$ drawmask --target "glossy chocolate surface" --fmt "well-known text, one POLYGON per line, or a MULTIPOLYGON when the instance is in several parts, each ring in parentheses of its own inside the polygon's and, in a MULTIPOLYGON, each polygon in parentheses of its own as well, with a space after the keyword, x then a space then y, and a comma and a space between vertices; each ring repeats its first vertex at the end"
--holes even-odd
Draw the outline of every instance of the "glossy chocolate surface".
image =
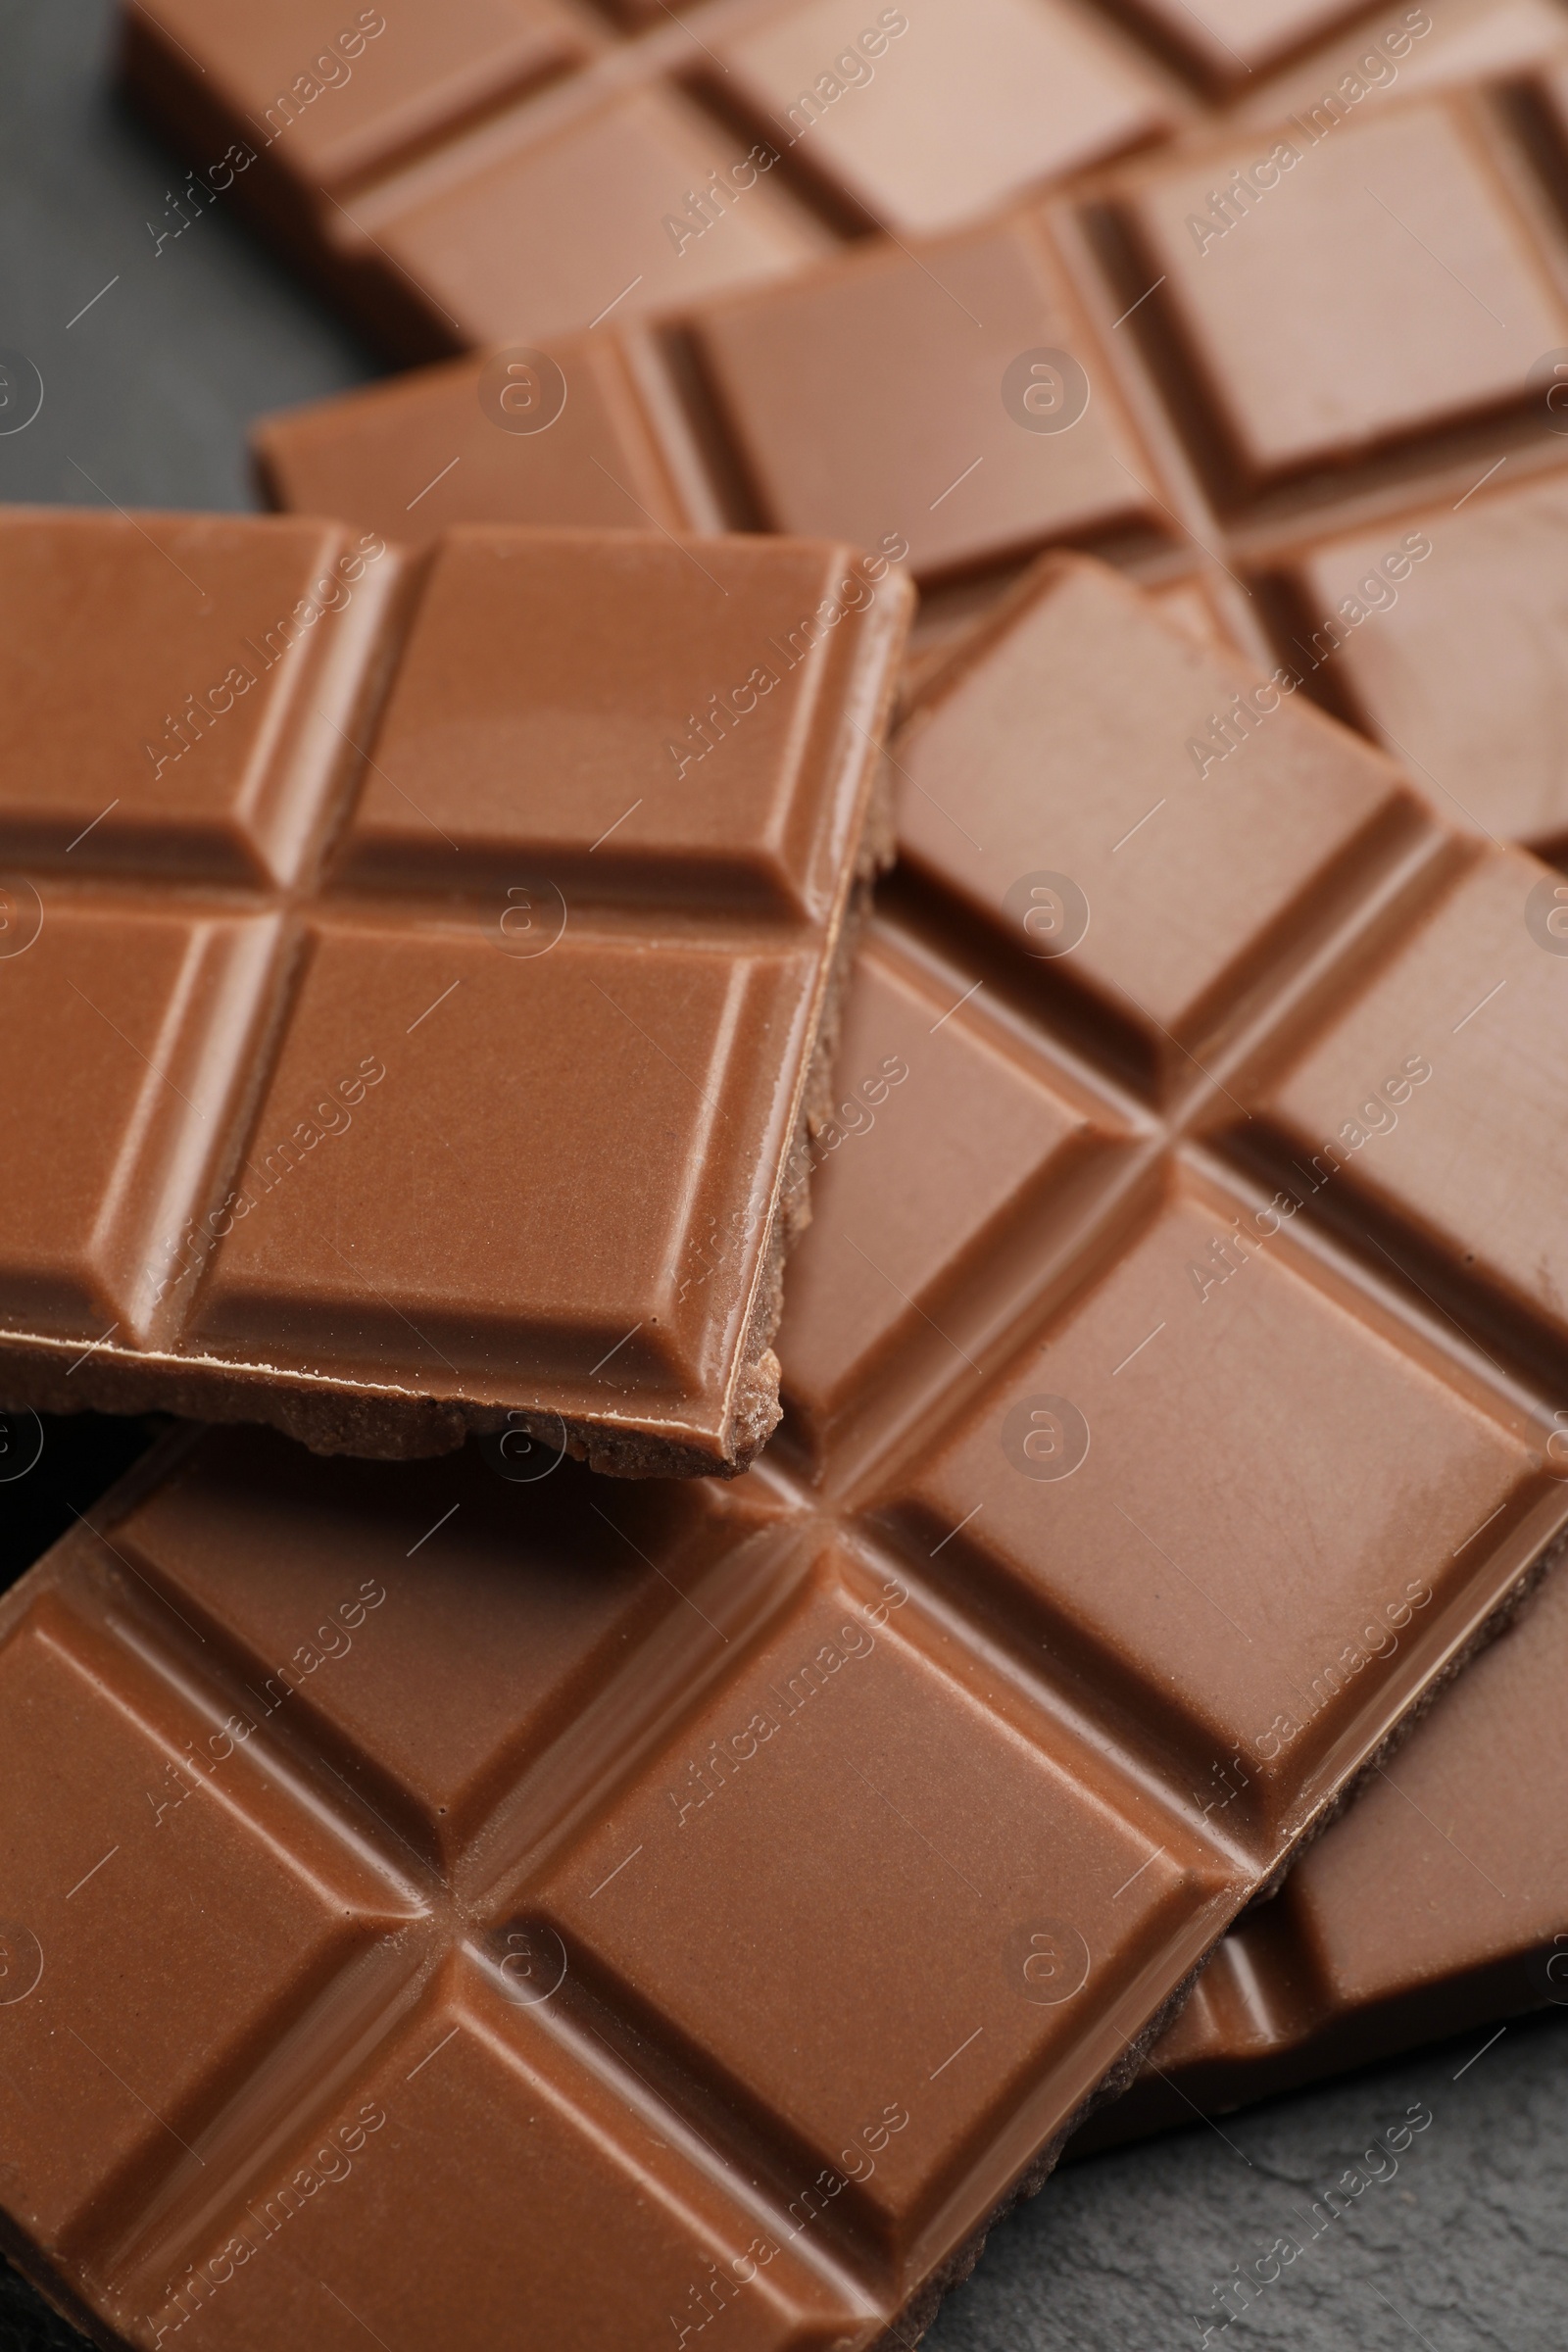
MULTIPOLYGON (((1169 714, 1256 688, 1243 663, 1100 566, 1053 561, 928 684, 893 751, 908 808, 944 810, 956 848, 911 850, 859 952, 831 1098, 808 1154, 816 1204, 781 1335, 787 1424, 747 1480, 612 1487, 515 1435, 434 1463, 321 1462, 259 1432, 181 1437, 22 1582, 0 1615, 0 1726, 10 1726, 5 2123, 9 2243, 51 2292, 115 2341, 335 2348, 354 2329, 534 2340, 658 2346, 721 2321, 738 2344, 863 2347, 911 2337, 1006 2195, 1050 2167, 1059 2137, 1426 1690, 1482 1640, 1568 1521, 1554 1412, 1563 1348, 1515 1298, 1488 1182, 1560 1160, 1563 1086, 1532 1142, 1471 1110, 1470 1028, 1555 1069, 1565 1030, 1521 964, 1466 1025, 1498 952, 1490 895, 1500 886, 1557 1005, 1568 964, 1526 927, 1545 868, 1441 827, 1379 754, 1294 697, 1280 699, 1210 807, 1169 714), (1477 1224, 1395 1155, 1406 1131, 1469 1174, 1477 1224), (1392 1062, 1384 1002, 1442 919, 1450 955, 1402 1009, 1392 1062), (1369 1050, 1327 1135, 1313 1087, 1362 1021, 1369 1050), (1170 787, 1143 833, 1116 850, 1116 777, 1170 787), (1106 840, 1075 840, 1085 881, 1044 863, 1071 814, 1098 807, 1106 840), (1289 1104, 1314 1123, 1306 1174, 1270 1161, 1289 1104), (1439 1209, 1466 1269, 1433 1292, 1439 1209), (1149 932, 1174 897, 1187 911, 1156 956, 1149 932)), ((1547 1246, 1557 1222, 1532 1173, 1507 1230, 1547 1246)))
POLYGON ((1568 478, 1558 471, 1508 487, 1506 472, 1455 514, 1448 500, 1409 512, 1396 524, 1325 533, 1284 552, 1268 575, 1283 652, 1309 651, 1321 699, 1411 766, 1449 820, 1483 833, 1531 841, 1558 859, 1568 845, 1568 769, 1561 731, 1568 707, 1568 604, 1562 585, 1568 543, 1568 478))
MULTIPOLYGON (((1384 15, 1336 0, 922 0, 919 9, 860 7, 858 0, 716 0, 693 14, 636 0, 599 9, 574 0, 419 0, 391 17, 368 8, 345 24, 313 0, 293 0, 256 24, 234 0, 155 10, 126 0, 122 65, 128 91, 193 164, 183 204, 231 203, 279 239, 400 359, 426 358, 478 341, 530 341, 678 309, 720 289, 760 288, 858 240, 893 251, 994 220, 1132 152, 1199 152, 1203 131, 1375 119, 1408 95, 1540 73, 1539 131, 1556 137, 1561 16, 1549 0, 1444 0, 1384 15)), ((1466 196, 1432 156, 1432 201, 1456 221, 1466 196)), ((1303 270, 1316 269, 1315 198, 1297 209, 1303 270)), ((1351 164, 1331 209, 1367 204, 1351 164)), ((1370 223, 1367 258, 1398 231, 1381 215, 1370 223)))
POLYGON ((1480 112, 1459 99, 1430 98, 1317 130, 1289 124, 1265 158, 1234 146, 1137 177, 1115 207, 1152 290, 1146 334, 1161 327, 1195 404, 1199 446, 1223 500, 1238 503, 1313 467, 1347 466, 1472 418, 1523 410, 1531 397, 1530 368, 1568 336, 1568 304, 1551 265, 1559 256, 1536 249, 1528 213, 1508 188, 1504 152, 1480 112))
POLYGON ((1111 26, 1059 0, 930 0, 914 11, 869 12, 853 0, 790 0, 740 19, 711 44, 731 102, 752 113, 760 134, 783 147, 785 158, 865 220, 901 238, 938 233, 994 213, 1034 183, 1063 178, 1117 152, 1170 135, 1185 113, 1180 97, 1111 26))
POLYGON ((686 314, 664 334, 547 339, 541 353, 516 359, 587 385, 587 411, 571 439, 551 427, 527 438, 496 432, 487 390, 502 360, 461 362, 262 425, 256 439, 265 485, 277 504, 293 507, 335 477, 356 514, 399 508, 435 470, 434 448, 449 467, 439 511, 532 519, 549 510, 632 519, 632 501, 664 496, 686 526, 815 531, 821 514, 839 514, 842 533, 871 548, 904 548, 917 577, 1000 570, 1055 542, 1149 552, 1171 525, 1145 445, 1101 358, 1101 346, 1055 246, 1039 221, 1019 220, 963 231, 918 253, 879 242, 766 293, 716 299, 686 314), (1095 379, 1085 414, 1070 431, 1046 433, 1019 425, 1024 396, 1056 398, 1057 377, 1021 375, 1010 412, 1004 399, 1019 355, 1068 349, 1095 379), (612 408, 600 394, 609 341, 633 397, 612 408))
POLYGON ((1568 1667, 1568 1579, 1553 1573, 1514 1625, 1442 1696, 1396 1754, 1291 1873, 1278 1898, 1250 1914, 1225 1936, 1179 2017, 1151 2052, 1151 2063, 1122 2099, 1100 2111, 1074 2144, 1078 2154, 1241 2104, 1402 2048, 1568 1998, 1568 1754, 1562 1697, 1568 1667))
POLYGON ((903 580, 833 546, 474 529, 453 535, 422 565, 333 524, 168 516, 101 519, 17 511, 4 520, 5 905, 6 1234, 0 1245, 0 1382, 14 1403, 145 1405, 277 1422, 328 1450, 419 1452, 518 1423, 622 1471, 734 1470, 771 1427, 779 1251, 802 1200, 779 1204, 841 950, 908 599, 903 580))
POLYGON ((302 180, 317 183, 327 200, 474 116, 590 60, 598 48, 586 19, 552 0, 450 0, 388 19, 378 7, 324 9, 318 0, 276 0, 260 12, 236 0, 161 0, 136 25, 141 35, 202 70, 206 103, 231 122, 240 151, 257 150, 302 180))
MULTIPOLYGON (((440 368, 262 423, 256 443, 265 488, 276 504, 305 512, 331 496, 382 531, 475 517, 820 531, 899 550, 925 590, 914 676, 1005 590, 1026 560, 1054 545, 1100 552, 1150 585, 1200 587, 1237 644, 1386 749, 1446 823, 1560 859, 1568 844, 1568 621, 1557 584, 1568 453, 1558 402, 1568 344, 1568 106, 1531 20, 1450 8, 1398 37, 1326 112, 1311 91, 1341 59, 1340 37, 1280 73, 1280 117, 1265 117, 1256 91, 1224 137, 1112 166, 1049 203, 928 237, 871 235, 789 279, 703 297, 681 286, 659 325, 621 328, 618 311, 588 332, 440 368), (497 387, 509 366, 526 382, 571 387, 560 422, 530 434, 497 429, 497 387)), ((1200 760, 1226 748, 1222 710, 1195 736, 1200 760)), ((857 99, 893 89, 894 49, 857 99)))

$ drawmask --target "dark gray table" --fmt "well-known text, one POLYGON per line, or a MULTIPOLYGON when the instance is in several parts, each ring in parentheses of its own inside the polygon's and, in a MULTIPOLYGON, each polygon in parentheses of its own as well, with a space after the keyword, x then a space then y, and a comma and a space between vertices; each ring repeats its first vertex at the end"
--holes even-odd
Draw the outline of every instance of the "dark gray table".
MULTIPOLYGON (((1066 2171, 998 2230, 974 2279, 954 2294, 927 2341, 931 2352, 1168 2352, 1252 2340, 1304 2352, 1563 2351, 1568 2344, 1568 2010, 1514 2024, 1480 2057, 1486 2034, 1207 2128, 1066 2171), (1311 2199, 1417 2100, 1434 2118, 1386 2183, 1370 2187, 1226 2328, 1216 2288, 1280 2239, 1300 2238, 1311 2199)), ((354 383, 377 371, 377 362, 218 207, 156 250, 182 171, 108 95, 109 10, 102 0, 0 0, 0 346, 24 351, 43 376, 44 404, 30 426, 0 439, 0 500, 237 509, 250 505, 243 429, 255 414, 354 383)), ((26 1488, 0 1488, 0 1582, 17 1573, 119 1470, 132 1434, 93 1421, 50 1428, 44 1458, 26 1488)), ((79 2343, 0 2265, 0 2352, 79 2343)), ((468 2352, 406 2342, 390 2352, 468 2352)))

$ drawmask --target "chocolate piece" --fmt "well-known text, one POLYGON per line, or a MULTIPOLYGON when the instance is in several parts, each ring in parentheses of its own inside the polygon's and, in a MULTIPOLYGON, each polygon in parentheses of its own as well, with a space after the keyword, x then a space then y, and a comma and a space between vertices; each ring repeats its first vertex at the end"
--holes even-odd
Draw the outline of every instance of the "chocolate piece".
POLYGON ((251 435, 262 484, 270 503, 288 512, 343 512, 386 537, 425 544, 454 522, 479 520, 548 526, 685 530, 717 524, 717 514, 700 512, 662 449, 626 348, 608 331, 591 336, 554 339, 548 352, 520 348, 487 361, 466 360, 400 374, 354 395, 347 407, 328 399, 263 421, 251 435))
MULTIPOLYGON (((897 243, 970 226, 1126 150, 1158 143, 1189 149, 1197 122, 1231 130, 1242 116, 1274 132, 1293 112, 1335 130, 1358 106, 1542 66, 1561 44, 1561 19, 1548 0, 1438 0, 1374 27, 1343 1, 1109 0, 922 0, 920 10, 853 8, 847 0, 732 0, 708 12, 701 29, 656 0, 609 0, 602 15, 567 0, 414 0, 391 18, 367 8, 345 28, 314 0, 292 0, 258 24, 232 0, 153 9, 125 0, 122 71, 130 94, 194 166, 178 203, 233 202, 279 239, 399 359, 426 358, 472 343, 568 334, 797 272, 829 246, 869 231, 897 243), (605 19, 644 36, 616 43, 605 19)), ((1345 202, 1362 202, 1355 188, 1327 199, 1332 242, 1345 202)))
POLYGON ((1 1151, 0 1387, 12 1402, 267 1418, 323 1447, 396 1454, 457 1445, 466 1430, 520 1425, 622 1473, 740 1469, 773 1425, 782 1186, 838 964, 909 595, 898 574, 826 545, 472 529, 444 539, 424 567, 331 524, 226 518, 110 518, 15 511, 5 521, 3 693, 10 733, 0 817, 7 858, 4 1067, 10 1099, 34 1105, 1 1151))
POLYGON ((1235 95, 1252 78, 1336 29, 1347 20, 1362 12, 1363 0, 1272 0, 1265 12, 1251 0, 1119 0, 1126 14, 1143 24, 1176 55, 1192 65, 1214 89, 1235 95))
MULTIPOLYGON (((915 680, 978 619, 1030 555, 1060 543, 1098 550, 1144 575, 1200 589, 1234 640, 1385 746, 1447 822, 1560 857, 1568 835, 1556 742, 1558 637, 1551 573, 1568 450, 1556 403, 1568 341, 1561 226, 1542 189, 1560 174, 1549 69, 1484 94, 1403 100, 1411 80, 1516 70, 1540 29, 1478 7, 1447 7, 1365 75, 1324 112, 1303 81, 1297 112, 1200 157, 1123 164, 1070 201, 921 245, 870 243, 789 283, 685 305, 657 328, 558 340, 547 357, 571 387, 572 428, 513 435, 493 428, 499 370, 541 364, 524 351, 472 360, 262 423, 256 441, 268 493, 284 506, 318 507, 334 492, 381 530, 489 512, 508 519, 654 515, 668 525, 817 528, 901 547, 929 591, 916 635, 915 680)), ((1224 712, 1199 714, 1196 759, 1226 744, 1224 712)))
POLYGON ((260 13, 239 0, 159 0, 155 9, 127 0, 123 22, 123 66, 131 85, 153 97, 177 90, 188 135, 205 132, 211 151, 198 160, 217 165, 228 136, 237 150, 211 183, 224 193, 245 172, 319 190, 327 203, 469 119, 590 59, 597 46, 578 13, 552 0, 443 0, 443 5, 397 11, 390 21, 378 7, 335 9, 318 0, 277 0, 260 13))
POLYGON ((1128 2093, 1094 2117, 1072 2144, 1078 2154, 1227 2109, 1423 2041, 1568 1998, 1568 1754, 1561 1698, 1568 1668, 1568 1578, 1554 1574, 1516 1624, 1436 1704, 1396 1755, 1291 1873, 1278 1899, 1249 1914, 1223 1940, 1186 2006, 1128 2093))
POLYGON ((1453 824, 1527 842, 1548 858, 1568 847, 1568 621, 1560 588, 1568 543, 1568 484, 1559 475, 1485 490, 1455 515, 1447 502, 1388 523, 1306 542, 1274 560, 1269 574, 1282 593, 1276 627, 1282 658, 1303 672, 1312 690, 1412 766, 1453 824))
POLYGON ((1529 370, 1541 355, 1568 342, 1568 302, 1530 238, 1527 215, 1510 191, 1504 166, 1479 111, 1451 98, 1348 120, 1348 110, 1290 122, 1261 156, 1257 140, 1136 179, 1116 203, 1135 254, 1128 270, 1149 293, 1138 326, 1189 393, 1193 438, 1216 495, 1231 506, 1313 469, 1354 467, 1379 454, 1476 418, 1519 416, 1530 406, 1529 370))
POLYGON ((1233 1085, 1280 1092, 1313 1032, 1340 1025, 1473 849, 1434 823, 1376 753, 1301 703, 1283 702, 1207 808, 1170 712, 1211 707, 1240 671, 1096 565, 1058 562, 930 684, 895 752, 911 807, 938 799, 1010 878, 996 894, 931 850, 892 891, 860 955, 783 1347, 790 1424, 747 1481, 605 1489, 529 1439, 425 1465, 312 1461, 261 1432, 182 1437, 29 1575, 0 1610, 0 1727, 15 1802, 0 1830, 14 1983, 0 2090, 8 2242, 48 2292, 114 2341, 331 2346, 351 2323, 387 2340, 502 2334, 519 2308, 552 2342, 653 2343, 721 2319, 739 2344, 906 2342, 1007 2197, 1039 2180, 1083 2103, 1117 2076, 1240 1907, 1269 1882, 1424 1690, 1467 1653, 1568 1521, 1543 1391, 1499 1373, 1409 1282, 1339 1246, 1312 1197, 1257 1188, 1233 1147, 1233 1085), (1131 765, 1171 787, 1154 844, 1110 851, 1085 889, 1040 865, 1065 821, 1131 765), (1119 1004, 1179 999, 1198 1061, 1130 1057, 1119 1004), (1298 849, 1294 900, 1253 802, 1298 849), (1016 811, 1032 789, 1038 829, 1016 873, 1016 811), (1058 975, 1094 944, 1093 974, 1071 1004, 1058 975), (1152 980, 1140 917, 1175 939, 1152 980), (1038 775, 1015 753, 1032 708, 1038 775))
POLYGON ((1025 220, 950 239, 917 255, 882 247, 830 265, 769 295, 706 304, 662 343, 632 336, 612 363, 601 335, 515 354, 515 365, 558 368, 567 388, 564 424, 580 382, 586 396, 573 435, 500 433, 489 387, 506 359, 465 363, 264 422, 255 438, 265 485, 284 505, 319 499, 331 484, 354 514, 396 515, 445 466, 442 514, 484 512, 498 519, 542 520, 567 514, 627 522, 663 496, 691 528, 719 523, 811 532, 831 513, 841 533, 872 548, 904 549, 918 577, 1000 568, 1058 542, 1145 550, 1169 536, 1175 519, 1060 261, 1041 227, 1025 220))
POLYGON ((748 111, 790 167, 812 173, 841 207, 903 239, 939 233, 984 216, 1123 149, 1171 135, 1185 112, 1137 53, 1063 0, 925 0, 912 16, 893 7, 870 15, 858 0, 797 0, 754 13, 733 31, 715 29, 709 43, 730 103, 748 111))

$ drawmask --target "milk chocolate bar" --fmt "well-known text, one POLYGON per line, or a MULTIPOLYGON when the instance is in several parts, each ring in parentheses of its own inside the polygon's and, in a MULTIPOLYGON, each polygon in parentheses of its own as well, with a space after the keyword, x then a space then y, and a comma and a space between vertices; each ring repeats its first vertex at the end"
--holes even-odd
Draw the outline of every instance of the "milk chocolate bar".
POLYGON ((308 509, 329 495, 381 531, 426 529, 463 516, 825 532, 906 549, 925 595, 920 643, 946 644, 1045 549, 1066 545, 1106 555, 1147 582, 1201 581, 1249 655, 1382 743, 1450 822, 1558 858, 1568 844, 1568 778, 1557 747, 1568 718, 1568 632, 1550 587, 1562 555, 1568 330, 1567 155, 1548 70, 1466 90, 1404 95, 1440 26, 1400 32, 1381 82, 1341 75, 1362 91, 1198 148, 1119 166, 1049 203, 918 242, 873 238, 790 279, 674 303, 659 319, 473 357, 264 422, 255 442, 264 489, 278 506, 308 509), (556 423, 548 386, 574 387, 556 423), (498 410, 510 367, 514 416, 498 410))
POLYGON ((1568 1774, 1562 1696, 1568 1666, 1568 1580, 1554 1574, 1519 1619, 1439 1701, 1398 1753, 1292 1871, 1280 1895, 1232 1928, 1128 2093, 1096 2115, 1073 2143, 1079 2154, 1241 2105, 1329 2074, 1568 1998, 1568 1842, 1563 1836, 1568 1774))
POLYGON ((964 224, 1117 153, 1170 136, 1199 111, 1194 92, 1110 18, 1061 0, 928 0, 916 11, 838 0, 739 0, 688 24, 653 0, 630 0, 616 13, 644 37, 616 44, 597 11, 562 0, 426 0, 344 18, 316 0, 292 0, 258 24, 241 0, 127 0, 121 70, 132 99, 174 142, 194 169, 172 205, 170 227, 215 201, 239 206, 281 242, 399 358, 587 329, 612 312, 617 323, 709 292, 784 277, 866 232, 903 240, 964 224))
POLYGON ((476 529, 452 533, 421 563, 332 523, 221 517, 87 515, 15 510, 0 520, 7 760, 0 799, 4 1093, 14 1109, 0 1152, 0 1396, 44 1410, 161 1408, 274 1422, 318 1447, 393 1455, 458 1445, 467 1430, 527 1428, 612 1471, 733 1474, 775 1422, 780 1256, 805 1194, 784 1179, 838 984, 909 591, 888 564, 831 545, 476 529))
POLYGON ((402 360, 520 338, 531 343, 792 276, 822 255, 868 239, 890 250, 979 223, 1127 153, 1183 146, 1238 118, 1277 124, 1296 107, 1337 122, 1418 89, 1551 67, 1563 32, 1553 0, 1443 0, 1379 12, 1338 0, 1225 0, 1198 11, 1183 0, 922 0, 918 10, 843 0, 718 0, 695 14, 653 0, 460 0, 332 13, 318 0, 289 0, 258 21, 242 0, 125 0, 122 65, 126 89, 192 167, 149 233, 168 239, 214 203, 238 207, 288 249, 369 332, 402 360))
POLYGON ((816 1195, 782 1333, 787 1423, 747 1479, 606 1487, 522 1428, 432 1463, 323 1461, 260 1431, 178 1436, 24 1579, 0 1609, 9 2056, 0 2078, 7 2246, 65 2309, 112 2342, 227 2347, 496 2339, 688 2346, 717 2321, 741 2346, 907 2343, 1008 2198, 1038 2183, 1085 2104, 1124 2076, 1203 1957, 1562 1542, 1560 1224, 1565 961, 1549 928, 1550 870, 1442 826, 1378 750, 1283 693, 1200 785, 1186 744, 1206 712, 1255 704, 1264 682, 1088 561, 1055 560, 928 679, 894 748, 906 852, 858 956, 828 1116, 791 1173, 816 1195))
POLYGON ((443 466, 446 476, 428 498, 436 515, 480 506, 498 518, 589 512, 607 523, 636 523, 639 506, 678 528, 815 529, 803 518, 832 512, 857 544, 906 546, 911 571, 924 581, 1011 564, 1055 542, 1147 552, 1171 540, 1148 450, 1116 391, 1054 243, 1037 222, 1022 220, 972 230, 916 253, 876 245, 764 296, 707 306, 662 335, 596 335, 421 372, 263 425, 256 439, 265 484, 277 503, 293 507, 325 472, 351 513, 402 512, 404 530, 431 528, 431 516, 407 506, 443 466), (1009 396, 1006 377, 1019 355, 1065 347, 1077 355, 1072 382, 1023 370, 1009 396), (1076 427, 1049 437, 1032 429, 1030 399, 1086 401, 1076 427), (515 369, 518 430, 504 431, 493 386, 504 367, 515 369), (584 393, 577 410, 536 389, 558 380, 584 393), (553 405, 569 431, 545 421, 553 405))

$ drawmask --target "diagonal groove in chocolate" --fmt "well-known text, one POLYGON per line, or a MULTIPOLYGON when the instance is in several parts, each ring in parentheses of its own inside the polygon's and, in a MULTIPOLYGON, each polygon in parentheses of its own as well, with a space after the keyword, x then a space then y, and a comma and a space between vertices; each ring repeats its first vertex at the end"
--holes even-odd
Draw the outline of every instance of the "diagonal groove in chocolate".
POLYGON ((1497 1641, 1422 1717, 1389 1768, 1375 1776, 1292 1873, 1276 1900, 1248 1914, 1222 1940, 1189 2003, 1151 2054, 1151 2065, 1124 2096, 1096 2115, 1074 2144, 1075 2155, 1262 2097, 1406 2047, 1565 1998, 1568 1934, 1560 1835, 1564 1752, 1559 1689, 1568 1604, 1559 1543, 1556 1567, 1497 1641))
POLYGON ((1555 1397, 1466 1305, 1521 1330, 1520 1267, 1551 1244, 1548 1125, 1521 1129, 1502 1089, 1521 1050, 1552 1065, 1562 966, 1526 922, 1539 865, 1446 833, 1378 753, 1308 709, 1283 706, 1215 778, 1177 782, 1189 720, 1246 675, 1099 566, 1050 562, 926 688, 899 740, 906 877, 865 938, 808 1166, 816 1199, 781 1334, 787 1423, 746 1481, 617 1487, 602 1512, 579 1466, 475 1451, 432 1464, 320 1462, 265 1436, 214 1432, 172 1449, 79 1531, 6 1602, 0 1676, 39 1756, 58 1752, 62 1671, 46 1623, 81 1625, 101 1663, 68 1867, 23 1843, 11 1875, 46 1971, 8 2017, 45 2070, 63 2012, 202 2163, 114 2086, 72 2084, 70 2149, 29 2110, 31 2264, 140 2343, 179 2324, 225 2345, 321 2330, 298 2279, 320 2278, 379 2333, 394 2253, 431 2228, 480 2295, 517 2290, 605 2341, 724 2313, 758 2346, 907 2337, 1001 2204, 1049 2165, 1069 2123, 1128 2065, 1218 1938, 1509 1603, 1568 1516, 1549 1447, 1555 1397), (146 2019, 133 2063, 83 1954, 77 1911, 148 1938, 123 1965, 150 1987, 171 1917, 184 1920, 181 2014, 146 2019), (1440 1298, 1341 1233, 1341 1196, 1470 1269, 1440 1298), (1297 1194, 1237 1143, 1261 1128, 1299 1147, 1297 1194), (1170 829, 1114 847, 1164 777, 1176 788, 1170 829), (966 850, 914 785, 961 802, 987 851, 966 850))
MULTIPOLYGON (((172 517, 164 529, 213 584, 197 621, 127 519, 19 512, 7 518, 14 753, 0 804, 12 1084, 48 1100, 47 1143, 69 1181, 31 1196, 0 1256, 0 1354, 10 1395, 58 1406, 152 1403, 271 1419, 321 1446, 393 1455, 458 1444, 467 1429, 527 1429, 613 1470, 734 1474, 773 1426, 779 1264, 802 1200, 782 1200, 783 1170, 813 1101, 845 958, 875 852, 865 833, 909 589, 886 563, 868 573, 848 549, 716 541, 690 573, 670 537, 465 532, 418 560, 332 524, 172 517), (98 639, 117 592, 134 601, 136 631, 104 651, 98 639), (59 1099, 43 1088, 42 1064, 65 1059, 78 1075, 59 1099)), ((33 1163, 24 1136, 8 1163, 17 1189, 33 1163)))

